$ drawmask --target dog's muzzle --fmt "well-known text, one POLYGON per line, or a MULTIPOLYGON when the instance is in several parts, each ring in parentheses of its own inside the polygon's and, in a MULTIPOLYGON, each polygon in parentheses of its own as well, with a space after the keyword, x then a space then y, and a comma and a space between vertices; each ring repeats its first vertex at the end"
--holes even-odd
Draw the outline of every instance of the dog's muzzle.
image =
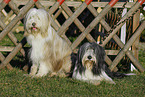
POLYGON ((90 61, 92 58, 92 56, 90 55, 87 57, 90 61))
POLYGON ((85 56, 86 57, 82 60, 83 62, 82 61, 83 64, 86 68, 91 70, 92 69, 94 64, 96 61, 92 55, 89 55, 85 56))
POLYGON ((32 24, 31 30, 37 30, 36 23, 34 21, 32 24))

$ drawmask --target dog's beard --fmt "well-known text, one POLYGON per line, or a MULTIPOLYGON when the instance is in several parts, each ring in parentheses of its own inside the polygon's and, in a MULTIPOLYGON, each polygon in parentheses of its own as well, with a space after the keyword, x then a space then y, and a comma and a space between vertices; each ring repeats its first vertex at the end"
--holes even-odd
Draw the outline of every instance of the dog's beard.
MULTIPOLYGON (((35 36, 39 33, 40 33, 40 30, 42 34, 43 29, 42 31, 41 28, 40 24, 41 25, 40 23, 42 22, 39 23, 39 20, 38 22, 37 17, 33 19, 37 19, 35 20, 31 19, 29 21, 29 18, 26 26, 27 27, 27 31, 30 35, 31 34, 35 36), (32 24, 36 23, 35 24, 35 25, 32 24)), ((45 29, 45 28, 44 27, 44 29, 45 29)))
POLYGON ((35 37, 40 31, 41 30, 37 27, 30 27, 29 29, 29 33, 30 31, 32 35, 33 34, 35 37))
POLYGON ((29 11, 25 19, 25 23, 26 35, 26 37, 28 33, 28 35, 31 34, 34 36, 37 36, 37 34, 41 34, 42 38, 43 37, 47 36, 47 31, 50 24, 49 17, 46 11, 40 9, 36 10, 38 9, 33 9, 29 11))
POLYGON ((93 69, 93 64, 94 66, 95 62, 96 61, 86 60, 83 65, 86 69, 91 70, 93 69))
POLYGON ((89 70, 92 70, 97 61, 95 57, 93 55, 91 59, 88 59, 88 56, 84 56, 82 60, 82 64, 84 67, 85 68, 89 70))
POLYGON ((92 49, 88 49, 85 53, 82 59, 82 63, 85 68, 88 69, 92 69, 94 64, 96 63, 96 58, 94 52, 94 50, 92 49))

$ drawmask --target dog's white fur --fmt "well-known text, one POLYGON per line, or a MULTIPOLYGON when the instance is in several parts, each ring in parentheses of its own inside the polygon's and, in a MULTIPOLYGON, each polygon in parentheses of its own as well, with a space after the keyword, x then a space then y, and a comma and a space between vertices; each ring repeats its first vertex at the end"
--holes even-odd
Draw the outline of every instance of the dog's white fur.
MULTIPOLYGON (((78 52, 78 56, 75 66, 72 77, 76 79, 81 80, 86 82, 91 83, 95 85, 99 85, 102 80, 103 82, 103 80, 112 84, 116 84, 115 83, 112 79, 112 78, 107 75, 105 71, 102 67, 98 68, 99 64, 99 62, 98 64, 99 60, 103 60, 104 61, 102 58, 105 56, 102 54, 101 55, 101 51, 103 54, 104 51, 105 50, 94 43, 93 44, 91 43, 85 43, 85 44, 81 46, 78 52), (93 68, 97 70, 98 69, 100 69, 100 72, 98 74, 94 74, 92 70, 93 68), (100 53, 97 53, 98 52, 100 53)), ((101 64, 102 66, 104 65, 102 64, 101 64)))
POLYGON ((105 70, 101 70, 101 74, 99 75, 94 75, 90 69, 86 69, 84 73, 82 74, 81 74, 78 72, 76 72, 77 67, 75 67, 73 75, 73 78, 86 82, 91 83, 95 85, 99 85, 101 81, 105 81, 112 84, 116 84, 115 83, 112 79, 112 78, 109 77, 104 71, 105 70))
POLYGON ((30 58, 32 62, 32 66, 29 75, 33 77, 41 77, 46 75, 49 73, 50 76, 53 76, 54 74, 62 77, 66 76, 66 73, 70 71, 71 65, 71 60, 70 55, 72 51, 68 44, 61 38, 51 26, 51 18, 49 14, 44 9, 40 9, 32 8, 27 14, 24 21, 25 34, 28 43, 32 46, 30 52, 30 58))

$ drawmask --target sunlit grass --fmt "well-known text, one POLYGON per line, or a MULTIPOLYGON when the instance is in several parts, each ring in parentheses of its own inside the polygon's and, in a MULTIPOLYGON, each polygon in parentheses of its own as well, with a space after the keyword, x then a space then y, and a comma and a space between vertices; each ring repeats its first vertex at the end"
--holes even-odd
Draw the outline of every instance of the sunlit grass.
MULTIPOLYGON (((24 71, 19 68, 14 67, 14 69, 10 71, 11 70, 4 69, 0 70, 0 97, 41 97, 68 97, 75 97, 79 96, 84 97, 144 97, 145 93, 145 73, 134 72, 138 75, 132 76, 131 76, 121 79, 114 79, 116 85, 109 84, 105 82, 103 82, 98 86, 97 86, 80 81, 72 79, 73 78, 61 78, 57 77, 49 78, 48 76, 40 78, 33 78, 33 79, 29 77, 23 76, 23 75, 28 73, 24 71)), ((141 49, 139 53, 139 61, 145 68, 145 50, 143 49, 141 49)), ((12 63, 16 65, 17 67, 22 64, 23 64, 24 59, 19 56, 18 57, 19 53, 13 60, 12 63)), ((0 45, 14 45, 10 43, 9 43, 6 38, 0 45)), ((20 35, 15 33, 16 37, 18 37, 18 40, 20 40, 24 37, 20 35)))

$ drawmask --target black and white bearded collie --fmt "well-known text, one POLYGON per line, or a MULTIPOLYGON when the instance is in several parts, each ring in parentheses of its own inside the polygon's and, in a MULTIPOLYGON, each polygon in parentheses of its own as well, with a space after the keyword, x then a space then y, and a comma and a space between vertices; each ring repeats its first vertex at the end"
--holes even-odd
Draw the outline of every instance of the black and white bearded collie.
POLYGON ((31 46, 30 54, 30 58, 32 62, 32 64, 29 76, 36 77, 41 77, 47 75, 49 72, 49 76, 57 75, 62 77, 66 76, 66 72, 70 72, 71 64, 71 60, 70 55, 72 51, 70 47, 56 32, 51 26, 51 19, 49 14, 44 9, 40 9, 32 8, 26 15, 24 22, 25 34, 27 41, 31 46))
POLYGON ((106 65, 104 59, 105 61, 105 51, 102 47, 95 43, 94 42, 92 43, 86 42, 88 43, 83 44, 80 48, 77 54, 77 57, 73 72, 72 77, 76 79, 81 80, 86 82, 91 83, 95 85, 99 85, 101 81, 105 81, 111 83, 111 84, 115 84, 115 82, 111 79, 115 77, 117 78, 121 78, 127 75, 125 74, 115 72, 111 72, 107 66, 106 65))

